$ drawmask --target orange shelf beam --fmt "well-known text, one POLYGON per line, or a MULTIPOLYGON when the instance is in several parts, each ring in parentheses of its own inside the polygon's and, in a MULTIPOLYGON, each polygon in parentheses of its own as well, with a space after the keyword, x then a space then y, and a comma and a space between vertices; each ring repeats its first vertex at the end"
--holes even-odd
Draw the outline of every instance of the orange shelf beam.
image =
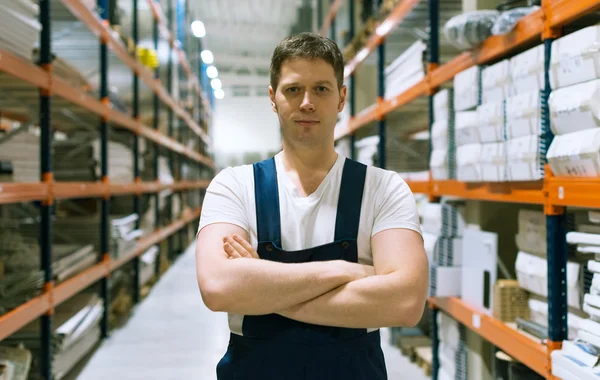
POLYGON ((325 35, 329 29, 333 20, 344 2, 344 0, 335 0, 335 2, 331 5, 328 13, 323 22, 322 29, 321 27, 320 33, 322 36, 326 36, 325 35))
POLYGON ((452 297, 450 298, 429 298, 430 304, 445 312, 458 321, 505 352, 510 356, 520 361, 545 378, 549 376, 549 372, 547 366, 548 361, 547 352, 547 347, 543 344, 537 342, 522 334, 498 320, 480 311, 457 298, 452 297))
POLYGON ((411 191, 411 192, 421 194, 428 194, 429 192, 429 188, 430 182, 428 181, 406 181, 406 182, 409 187, 411 191))
POLYGON ((600 178, 579 178, 551 177, 546 180, 548 193, 549 203, 554 206, 566 206, 592 208, 600 208, 600 178))
POLYGON ((201 208, 192 211, 186 210, 181 218, 168 226, 153 232, 141 238, 132 250, 116 260, 105 260, 54 287, 46 292, 5 314, 0 317, 0 340, 6 338, 44 314, 96 282, 103 277, 108 276, 113 271, 144 252, 153 245, 163 240, 200 216, 201 208))
POLYGON ((545 204, 545 199, 543 188, 543 181, 529 182, 506 182, 492 183, 488 182, 476 183, 466 183, 455 180, 446 180, 444 181, 432 181, 431 191, 431 195, 438 197, 445 196, 453 196, 466 199, 501 202, 539 204, 545 204))
POLYGON ((16 203, 43 200, 48 198, 48 187, 44 182, 24 183, 0 183, 0 204, 11 204, 16 203))
POLYGON ((113 122, 119 126, 129 130, 178 153, 185 155, 191 159, 214 168, 214 163, 207 157, 187 148, 182 144, 149 127, 143 125, 127 115, 113 109, 81 90, 73 87, 55 74, 51 77, 43 70, 33 64, 13 55, 9 52, 0 49, 0 71, 5 72, 33 85, 50 91, 54 94, 113 122))
POLYGON ((403 20, 421 0, 401 0, 399 4, 393 9, 383 22, 380 23, 376 28, 375 32, 368 40, 364 47, 356 53, 356 55, 346 64, 344 72, 344 77, 347 77, 353 73, 359 65, 368 57, 403 20))
MULTIPOLYGON (((191 118, 186 111, 179 107, 159 80, 154 78, 152 72, 137 59, 130 54, 115 32, 105 25, 99 17, 91 10, 84 5, 81 0, 61 0, 65 7, 94 33, 97 37, 106 41, 109 49, 126 65, 135 73, 137 73, 144 83, 156 93, 162 101, 170 107, 178 117, 184 120, 192 130, 202 138, 205 143, 210 144, 208 136, 191 118)), ((149 4, 154 2, 149 0, 149 4)))
POLYGON ((557 27, 565 25, 587 14, 590 14, 595 11, 600 9, 600 0, 549 0, 550 8, 549 22, 553 27, 557 27))

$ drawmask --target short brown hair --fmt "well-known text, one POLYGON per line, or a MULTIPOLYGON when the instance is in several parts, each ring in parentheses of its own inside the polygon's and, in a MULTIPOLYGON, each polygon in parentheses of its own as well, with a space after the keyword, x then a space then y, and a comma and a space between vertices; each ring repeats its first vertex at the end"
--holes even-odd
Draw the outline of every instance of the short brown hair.
POLYGON ((309 59, 322 59, 332 65, 338 84, 338 88, 342 88, 344 77, 344 62, 342 53, 336 43, 332 40, 315 33, 305 32, 287 37, 281 41, 275 49, 271 60, 270 73, 270 83, 275 93, 280 78, 281 68, 284 61, 288 59, 300 58, 309 59))

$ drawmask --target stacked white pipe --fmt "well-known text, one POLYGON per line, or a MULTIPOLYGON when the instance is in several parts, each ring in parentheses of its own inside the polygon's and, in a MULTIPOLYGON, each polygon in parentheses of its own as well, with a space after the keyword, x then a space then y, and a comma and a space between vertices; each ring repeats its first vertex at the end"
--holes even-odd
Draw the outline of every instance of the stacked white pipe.
POLYGON ((41 25, 38 20, 39 8, 37 4, 29 0, 0 0, 0 49, 8 51, 29 61, 32 61, 33 50, 38 43, 41 29, 41 25))
POLYGON ((389 65, 385 69, 385 89, 384 98, 387 100, 391 99, 404 92, 424 79, 426 74, 424 66, 424 54, 427 47, 425 43, 420 40, 414 43, 399 56, 389 65))

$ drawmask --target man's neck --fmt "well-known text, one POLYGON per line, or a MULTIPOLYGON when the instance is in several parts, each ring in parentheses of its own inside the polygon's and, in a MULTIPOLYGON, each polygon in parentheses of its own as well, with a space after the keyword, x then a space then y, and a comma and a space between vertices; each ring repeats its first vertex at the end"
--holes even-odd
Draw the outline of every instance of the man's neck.
POLYGON ((284 143, 282 158, 287 171, 292 171, 297 172, 301 177, 304 174, 309 174, 323 172, 328 172, 334 165, 338 157, 338 155, 333 147, 323 146, 311 148, 302 148, 292 147, 284 143))

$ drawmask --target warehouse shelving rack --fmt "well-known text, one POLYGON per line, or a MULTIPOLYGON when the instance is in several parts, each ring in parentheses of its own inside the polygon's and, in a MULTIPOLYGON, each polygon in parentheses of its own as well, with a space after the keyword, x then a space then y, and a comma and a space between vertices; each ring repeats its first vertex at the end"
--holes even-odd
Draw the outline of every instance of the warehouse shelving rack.
MULTIPOLYGON (((546 164, 544 179, 536 182, 474 183, 465 183, 455 180, 432 180, 407 183, 413 192, 425 194, 435 201, 444 196, 451 196, 465 199, 543 205, 546 217, 548 272, 548 315, 549 335, 545 344, 534 341, 489 315, 485 314, 456 297, 428 299, 432 312, 432 372, 434 380, 438 378, 439 365, 437 327, 437 314, 440 309, 510 355, 546 378, 553 379, 551 372, 551 351, 561 348, 562 342, 567 336, 566 270, 567 258, 565 207, 600 208, 600 178, 556 178, 546 164)), ((350 79, 349 100, 351 120, 345 125, 337 125, 335 132, 336 141, 347 136, 351 139, 351 158, 355 158, 355 131, 374 122, 378 122, 380 138, 379 155, 384 158, 385 139, 384 128, 386 115, 423 96, 429 96, 429 132, 433 121, 432 97, 440 87, 462 71, 476 65, 491 63, 508 56, 519 49, 539 41, 544 44, 545 84, 542 106, 543 127, 550 132, 548 100, 550 92, 549 68, 552 41, 561 36, 563 26, 595 11, 600 9, 600 0, 543 0, 540 9, 522 18, 511 33, 505 36, 494 36, 489 38, 475 51, 462 53, 443 65, 439 65, 439 0, 428 0, 429 10, 429 59, 426 78, 393 99, 383 100, 381 96, 384 82, 382 62, 386 37, 393 31, 420 0, 400 0, 390 14, 378 24, 376 30, 364 47, 345 65, 345 78, 350 79), (357 114, 355 108, 354 71, 373 51, 378 47, 379 59, 378 72, 379 96, 374 104, 357 114)), ((350 0, 350 37, 353 36, 355 25, 353 6, 355 1, 350 0)), ((339 6, 336 1, 323 25, 329 25, 339 6)), ((546 133, 546 146, 549 146, 553 137, 551 133, 546 133)), ((385 169, 385 158, 379 164, 385 169)))
MULTIPOLYGON (((0 341, 41 316, 41 377, 47 379, 52 379, 52 316, 54 308, 91 285, 101 280, 101 291, 105 306, 101 326, 103 338, 109 334, 108 318, 109 300, 108 284, 112 272, 130 262, 134 264, 135 280, 139 279, 139 258, 146 250, 185 229, 200 216, 200 209, 184 208, 177 220, 160 221, 157 206, 155 216, 155 230, 139 239, 134 248, 117 259, 111 259, 109 251, 109 214, 111 197, 129 195, 134 196, 134 211, 140 215, 140 195, 154 194, 158 206, 158 193, 167 189, 177 193, 206 190, 210 180, 179 181, 166 185, 158 182, 158 145, 163 147, 178 155, 180 166, 185 160, 205 170, 204 174, 214 175, 215 164, 207 153, 210 142, 207 130, 211 112, 208 97, 201 89, 200 77, 195 74, 180 43, 169 31, 172 24, 172 9, 168 10, 169 18, 165 17, 157 0, 146 0, 153 14, 154 38, 157 45, 159 28, 163 37, 169 40, 169 70, 173 70, 172 53, 176 53, 197 99, 198 121, 174 100, 171 79, 165 88, 158 78, 158 69, 153 73, 140 62, 135 55, 131 55, 110 27, 108 20, 108 0, 97 0, 98 13, 86 7, 81 0, 59 0, 100 40, 100 98, 96 99, 82 90, 74 87, 53 73, 51 59, 51 0, 39 0, 39 19, 42 26, 40 37, 40 59, 37 65, 24 60, 7 51, 0 49, 0 72, 39 89, 40 165, 40 182, 28 183, 0 183, 0 205, 36 201, 41 201, 40 245, 41 259, 45 282, 42 294, 0 316, 0 341), (51 102, 54 97, 62 98, 72 105, 85 109, 98 117, 101 140, 101 182, 58 182, 53 179, 51 156, 52 125, 51 102), (57 285, 52 282, 52 209, 55 199, 99 198, 101 202, 101 250, 97 264, 81 273, 57 285), (110 183, 108 175, 108 138, 110 126, 130 131, 134 137, 132 184, 110 183), (109 49, 133 72, 133 115, 129 116, 111 108, 108 98, 108 53, 109 49), (139 162, 139 140, 140 136, 154 143, 154 182, 141 182, 139 162), (153 127, 144 126, 140 117, 140 78, 155 94, 153 127), (194 133, 201 153, 188 148, 182 138, 192 139, 181 130, 178 140, 173 133, 174 115, 194 133), (159 100, 167 106, 169 111, 169 132, 167 137, 158 131, 159 100)), ((139 0, 133 0, 133 39, 136 47, 139 35, 138 12, 139 0)), ((134 302, 140 301, 139 281, 135 281, 134 302)), ((194 109, 194 103, 187 107, 194 109)))

